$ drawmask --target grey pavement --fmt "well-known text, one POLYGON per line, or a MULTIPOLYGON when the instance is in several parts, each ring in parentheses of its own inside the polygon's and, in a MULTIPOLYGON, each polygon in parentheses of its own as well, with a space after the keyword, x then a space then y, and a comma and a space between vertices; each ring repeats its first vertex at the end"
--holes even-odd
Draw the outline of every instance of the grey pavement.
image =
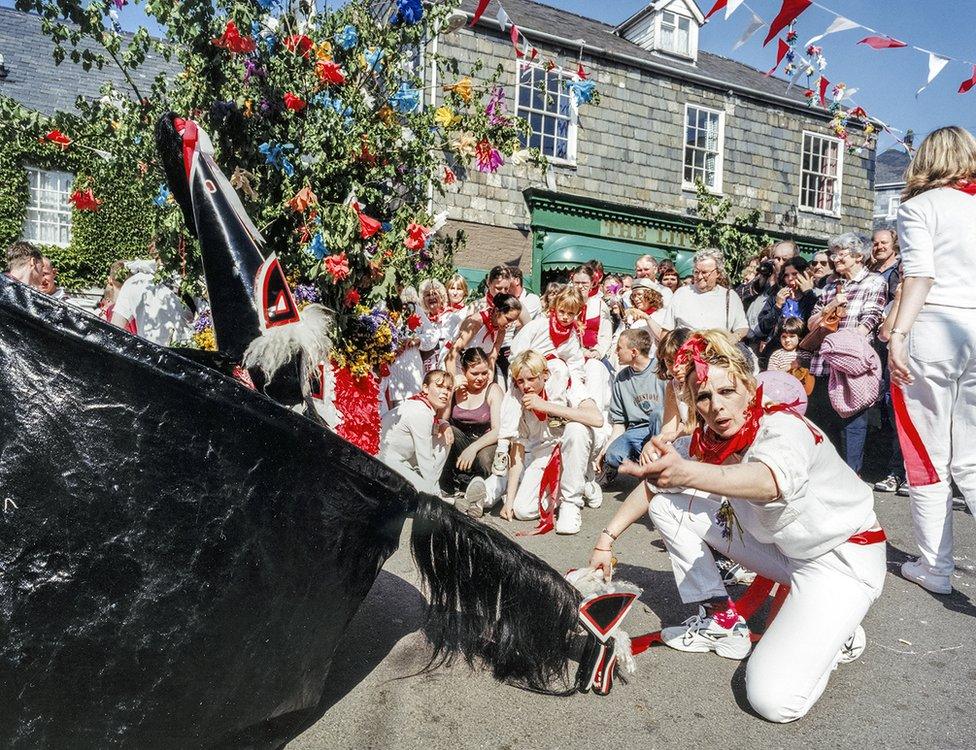
MULTIPOLYGON (((935 596, 897 576, 900 564, 913 550, 906 497, 876 494, 876 509, 889 537, 889 573, 883 596, 864 621, 869 646, 860 660, 835 670, 823 697, 806 718, 789 725, 773 725, 751 713, 744 699, 744 664, 708 654, 687 654, 656 646, 638 657, 639 672, 625 684, 619 680, 608 697, 578 694, 568 698, 540 696, 497 683, 483 669, 457 665, 417 676, 429 654, 421 629, 425 603, 409 553, 409 521, 396 554, 388 561, 350 628, 333 667, 328 708, 320 720, 286 746, 291 750, 319 750, 325 748, 394 748, 398 750, 488 748, 528 750, 587 747, 640 748, 704 747, 727 748, 974 748, 976 732, 974 634, 976 630, 976 523, 960 506, 955 511, 957 569, 952 596, 935 596)), ((634 526, 617 544, 618 578, 640 585, 645 592, 624 625, 634 635, 679 622, 692 613, 677 598, 668 558, 656 531, 647 523, 634 526)), ((585 565, 595 536, 609 520, 632 485, 621 479, 599 510, 584 510, 584 530, 575 537, 555 536, 521 538, 517 541, 561 571, 585 565)), ((529 523, 505 523, 495 515, 484 520, 510 533, 533 526, 529 523)))

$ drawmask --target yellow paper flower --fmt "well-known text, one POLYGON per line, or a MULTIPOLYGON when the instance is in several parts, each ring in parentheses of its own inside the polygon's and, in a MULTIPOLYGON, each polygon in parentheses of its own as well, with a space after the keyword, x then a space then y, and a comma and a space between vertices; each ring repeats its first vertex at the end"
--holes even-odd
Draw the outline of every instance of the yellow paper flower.
POLYGON ((327 41, 323 41, 316 46, 315 51, 316 59, 319 61, 331 61, 333 58, 333 48, 331 42, 327 41))
POLYGON ((451 143, 451 147, 461 155, 471 157, 475 155, 477 142, 472 133, 466 132, 461 135, 451 143))
POLYGON ((473 86, 472 81, 469 77, 465 76, 456 83, 444 87, 445 91, 456 93, 465 103, 470 103, 473 93, 473 86))
POLYGON ((435 112, 434 119, 435 123, 445 129, 450 128, 461 121, 461 117, 457 115, 448 106, 440 106, 435 112))
POLYGON ((381 121, 385 124, 389 125, 395 123, 395 111, 388 105, 384 105, 377 113, 381 121))

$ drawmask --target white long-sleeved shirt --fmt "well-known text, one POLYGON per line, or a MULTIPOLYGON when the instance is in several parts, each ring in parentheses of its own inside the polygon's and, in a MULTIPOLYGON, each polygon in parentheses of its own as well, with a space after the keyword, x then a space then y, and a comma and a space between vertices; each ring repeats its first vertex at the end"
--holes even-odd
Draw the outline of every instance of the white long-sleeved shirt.
POLYGON ((926 299, 926 303, 953 307, 976 308, 976 288, 972 283, 972 272, 976 265, 976 198, 954 188, 946 187, 926 191, 902 203, 898 211, 897 222, 903 277, 934 278, 934 283, 926 299))
POLYGON ((435 416, 433 410, 421 400, 408 399, 383 417, 382 423, 379 460, 396 470, 400 466, 405 466, 414 470, 423 480, 424 486, 417 488, 435 494, 438 490, 439 475, 443 462, 436 457, 433 433, 435 416))
POLYGON ((585 309, 585 320, 588 321, 598 316, 600 320, 597 342, 593 348, 597 353, 599 359, 606 357, 613 341, 613 326, 609 308, 601 294, 587 298, 585 309))
POLYGON ((551 354, 565 362, 569 369, 571 377, 577 382, 582 383, 584 379, 583 367, 584 363, 581 344, 577 335, 573 333, 557 348, 550 337, 549 329, 550 321, 548 316, 540 316, 527 324, 517 333, 512 342, 511 346, 510 361, 524 351, 533 350, 545 357, 551 354))

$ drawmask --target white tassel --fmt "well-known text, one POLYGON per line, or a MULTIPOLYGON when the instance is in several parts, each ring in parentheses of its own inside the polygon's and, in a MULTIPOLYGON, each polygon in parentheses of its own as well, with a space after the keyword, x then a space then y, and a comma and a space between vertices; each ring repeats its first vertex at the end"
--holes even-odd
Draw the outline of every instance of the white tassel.
MULTIPOLYGON (((301 312, 299 322, 270 328, 266 330, 248 346, 243 358, 244 368, 259 370, 268 381, 297 355, 301 352, 301 378, 303 395, 309 396, 311 379, 319 362, 328 362, 332 343, 329 334, 329 328, 332 322, 331 317, 324 306, 314 304, 306 306, 301 312)), ((328 368, 325 384, 333 386, 325 394, 327 403, 331 403, 334 388, 328 368)))

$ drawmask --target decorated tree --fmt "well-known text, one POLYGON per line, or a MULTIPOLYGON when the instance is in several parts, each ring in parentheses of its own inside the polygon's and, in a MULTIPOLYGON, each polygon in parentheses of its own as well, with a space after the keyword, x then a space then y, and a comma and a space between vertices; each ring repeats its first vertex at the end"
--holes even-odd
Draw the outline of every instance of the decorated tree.
POLYGON ((734 204, 730 197, 717 197, 699 180, 696 185, 697 199, 695 214, 699 221, 694 230, 692 241, 695 249, 714 248, 721 250, 725 259, 725 272, 732 281, 739 280, 748 259, 759 254, 763 248, 772 243, 771 237, 758 229, 762 211, 755 209, 740 213, 733 212, 734 204))

